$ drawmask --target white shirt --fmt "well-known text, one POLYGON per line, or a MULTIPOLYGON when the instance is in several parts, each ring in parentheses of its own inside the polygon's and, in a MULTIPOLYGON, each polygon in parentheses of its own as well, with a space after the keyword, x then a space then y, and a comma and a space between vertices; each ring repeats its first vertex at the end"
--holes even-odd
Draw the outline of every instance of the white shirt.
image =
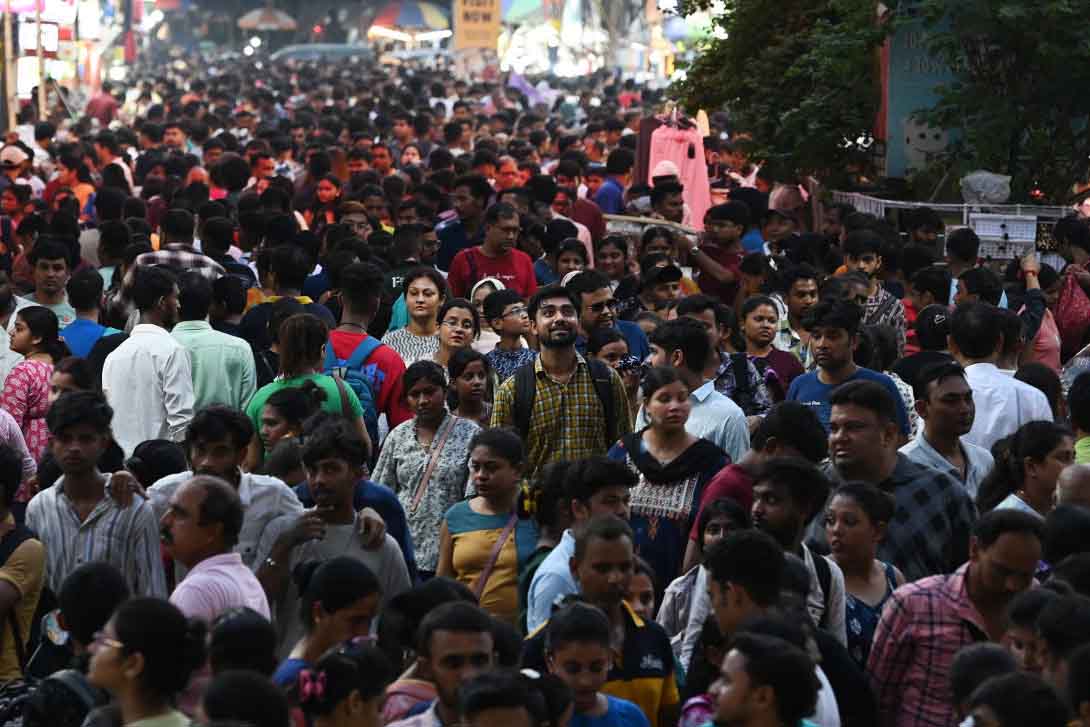
MULTIPOLYGON (((715 390, 713 380, 709 380, 690 394, 691 411, 685 426, 687 432, 693 436, 705 439, 717 445, 729 455, 732 462, 738 462, 750 447, 749 432, 746 418, 740 407, 727 397, 715 390)), ((637 415, 635 431, 639 431, 649 423, 642 405, 637 415)))
POLYGON ((976 413, 972 429, 961 440, 989 450, 999 440, 1012 434, 1027 422, 1039 420, 1053 421, 1052 411, 1046 396, 1039 390, 1012 377, 1004 375, 993 363, 978 363, 965 367, 966 379, 972 389, 976 413))
POLYGON ((105 359, 102 375, 102 388, 108 402, 114 411, 113 436, 128 458, 138 444, 151 439, 167 439, 177 442, 183 441, 185 429, 194 414, 194 397, 190 359, 187 350, 162 327, 149 324, 137 324, 128 338, 105 359))
MULTIPOLYGON (((242 526, 235 552, 240 554, 243 562, 247 567, 256 570, 255 563, 259 542, 268 524, 282 515, 297 514, 303 511, 303 507, 294 491, 279 479, 274 477, 242 472, 239 483, 238 491, 244 514, 242 526)), ((146 491, 158 519, 162 518, 168 508, 170 500, 177 488, 194 476, 190 470, 165 477, 156 482, 146 491)))

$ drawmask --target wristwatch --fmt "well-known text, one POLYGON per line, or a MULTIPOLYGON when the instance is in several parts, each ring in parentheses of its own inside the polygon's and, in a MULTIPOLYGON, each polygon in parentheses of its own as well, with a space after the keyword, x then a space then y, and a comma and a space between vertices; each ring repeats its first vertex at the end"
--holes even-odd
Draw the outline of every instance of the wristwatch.
POLYGON ((690 249, 689 255, 694 255, 698 252, 700 252, 700 248, 699 245, 693 245, 690 249))

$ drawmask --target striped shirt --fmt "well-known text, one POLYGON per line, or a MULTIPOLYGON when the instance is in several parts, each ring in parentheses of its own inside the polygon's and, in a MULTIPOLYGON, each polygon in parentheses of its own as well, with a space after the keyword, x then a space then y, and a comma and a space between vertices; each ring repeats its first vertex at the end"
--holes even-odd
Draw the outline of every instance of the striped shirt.
POLYGON ((150 503, 138 498, 127 507, 121 508, 106 494, 86 519, 81 522, 78 512, 65 493, 63 475, 53 486, 38 493, 29 503, 26 512, 26 525, 36 533, 46 549, 47 585, 57 594, 66 576, 83 563, 100 561, 112 564, 124 574, 132 593, 136 595, 166 597, 167 591, 160 553, 160 532, 158 522, 150 503))

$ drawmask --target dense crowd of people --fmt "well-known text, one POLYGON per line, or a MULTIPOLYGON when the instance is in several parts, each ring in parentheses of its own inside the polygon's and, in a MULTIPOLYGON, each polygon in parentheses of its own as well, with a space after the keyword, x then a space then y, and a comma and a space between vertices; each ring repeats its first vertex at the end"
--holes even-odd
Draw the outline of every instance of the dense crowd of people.
POLYGON ((123 90, 104 85, 78 121, 35 121, 30 108, 0 152, 0 411, 0 725, 181 727, 187 724, 342 727, 768 727, 1090 726, 1090 372, 1063 384, 1062 367, 1088 343, 1090 223, 1074 214, 1053 227, 1061 271, 1029 254, 1004 266, 980 258, 980 238, 923 207, 895 223, 840 206, 798 206, 798 180, 775 180, 742 153, 720 113, 703 134, 661 110, 657 94, 600 75, 579 81, 586 92, 545 101, 506 87, 431 74, 272 64, 179 79, 168 74, 123 90), (647 121, 696 137, 686 159, 647 165, 647 121))

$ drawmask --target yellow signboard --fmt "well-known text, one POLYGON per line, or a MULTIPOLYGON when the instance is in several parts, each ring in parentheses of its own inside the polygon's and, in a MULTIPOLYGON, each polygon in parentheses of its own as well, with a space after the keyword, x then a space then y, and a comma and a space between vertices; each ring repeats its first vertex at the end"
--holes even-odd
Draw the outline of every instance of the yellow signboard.
POLYGON ((454 50, 475 48, 496 50, 500 31, 501 9, 501 0, 453 0, 454 50))

